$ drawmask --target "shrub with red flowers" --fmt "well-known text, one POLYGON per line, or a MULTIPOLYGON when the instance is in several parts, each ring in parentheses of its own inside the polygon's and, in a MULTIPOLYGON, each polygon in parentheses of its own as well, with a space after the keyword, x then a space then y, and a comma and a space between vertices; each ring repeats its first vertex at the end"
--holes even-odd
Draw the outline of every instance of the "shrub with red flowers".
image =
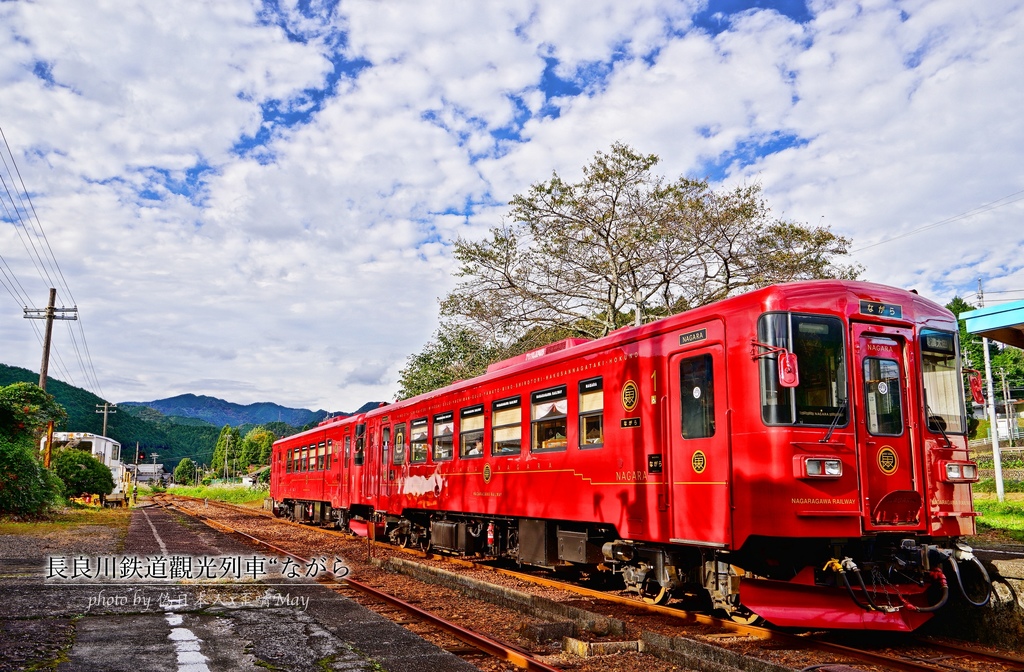
POLYGON ((0 513, 37 514, 58 502, 63 492, 63 484, 53 472, 43 467, 38 457, 38 438, 45 429, 49 421, 59 422, 67 418, 64 409, 48 394, 36 385, 18 382, 0 389, 0 513))

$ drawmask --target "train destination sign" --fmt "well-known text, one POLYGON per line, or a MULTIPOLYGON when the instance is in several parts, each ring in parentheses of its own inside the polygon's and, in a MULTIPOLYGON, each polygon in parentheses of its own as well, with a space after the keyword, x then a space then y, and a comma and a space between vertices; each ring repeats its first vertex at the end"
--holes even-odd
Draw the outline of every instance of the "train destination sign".
POLYGON ((899 305, 860 300, 860 312, 864 314, 897 319, 902 319, 902 307, 899 305))

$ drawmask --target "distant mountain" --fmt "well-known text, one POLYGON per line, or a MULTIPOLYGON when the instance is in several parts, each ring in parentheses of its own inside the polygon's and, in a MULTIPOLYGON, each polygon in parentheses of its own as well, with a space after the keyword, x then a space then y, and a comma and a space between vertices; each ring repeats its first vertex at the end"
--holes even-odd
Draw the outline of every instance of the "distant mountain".
POLYGON ((301 427, 318 422, 331 414, 324 410, 313 411, 286 407, 270 402, 262 402, 245 405, 237 404, 213 397, 201 395, 183 394, 171 398, 142 402, 118 402, 119 407, 145 407, 158 411, 165 416, 198 419, 220 427, 227 425, 234 427, 245 425, 260 425, 271 422, 283 422, 294 427, 301 427))
MULTIPOLYGON (((188 394, 150 402, 126 402, 111 410, 108 419, 107 436, 120 442, 131 456, 137 443, 140 450, 149 453, 157 453, 170 470, 185 456, 201 463, 209 463, 223 425, 239 427, 243 434, 256 425, 261 425, 279 437, 296 433, 329 415, 326 411, 313 411, 289 408, 271 403, 261 403, 244 406, 209 397, 188 394)), ((57 431, 68 431, 102 433, 103 423, 103 399, 90 392, 50 377, 48 381, 48 391, 68 412, 68 420, 56 427, 57 431)), ((38 373, 23 368, 0 364, 0 388, 15 382, 38 382, 38 373)), ((368 402, 355 412, 361 413, 380 406, 380 402, 368 402)))

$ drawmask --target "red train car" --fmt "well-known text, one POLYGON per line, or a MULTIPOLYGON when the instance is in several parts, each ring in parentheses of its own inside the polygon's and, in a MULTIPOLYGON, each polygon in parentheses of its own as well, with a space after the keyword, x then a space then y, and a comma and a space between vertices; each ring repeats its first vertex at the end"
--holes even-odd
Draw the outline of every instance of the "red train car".
POLYGON ((812 281, 769 287, 591 341, 567 340, 490 367, 485 375, 281 440, 275 446, 271 493, 280 511, 299 519, 362 526, 369 524, 396 543, 495 556, 548 567, 571 565, 620 574, 626 586, 650 600, 689 599, 744 620, 759 617, 783 626, 911 630, 924 623, 955 591, 976 605, 988 600, 988 576, 960 537, 976 531, 970 483, 977 480, 977 466, 969 459, 956 319, 946 309, 913 293, 874 284, 843 281, 812 281))

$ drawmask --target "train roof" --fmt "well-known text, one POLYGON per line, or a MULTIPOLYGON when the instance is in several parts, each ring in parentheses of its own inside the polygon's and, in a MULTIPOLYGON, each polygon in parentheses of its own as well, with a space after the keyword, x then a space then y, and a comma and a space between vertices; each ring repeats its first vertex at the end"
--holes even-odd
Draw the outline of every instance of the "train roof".
MULTIPOLYGON (((491 364, 483 375, 457 382, 395 403, 399 408, 425 401, 568 358, 579 357, 617 345, 623 345, 678 328, 681 324, 710 319, 728 312, 759 306, 764 310, 810 310, 830 308, 849 317, 860 312, 859 301, 899 302, 904 311, 902 321, 923 318, 955 319, 947 309, 935 302, 919 295, 914 291, 863 281, 829 279, 799 281, 778 284, 750 291, 638 326, 623 327, 597 339, 565 339, 521 355, 491 364)), ((371 417, 394 410, 391 404, 366 412, 371 417)))

